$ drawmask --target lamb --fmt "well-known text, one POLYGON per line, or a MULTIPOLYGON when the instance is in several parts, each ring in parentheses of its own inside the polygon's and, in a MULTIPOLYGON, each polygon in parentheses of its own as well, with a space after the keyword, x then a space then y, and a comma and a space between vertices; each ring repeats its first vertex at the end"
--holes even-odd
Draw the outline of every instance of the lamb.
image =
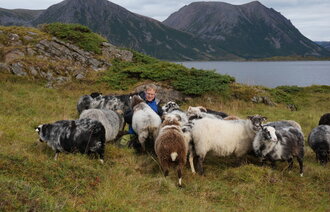
POLYGON ((196 157, 197 155, 198 161, 197 166, 199 174, 203 174, 203 169, 202 165, 205 157, 208 152, 212 150, 216 155, 221 156, 226 156, 234 154, 235 156, 240 157, 252 150, 252 143, 254 138, 256 134, 261 128, 261 123, 267 118, 256 114, 255 116, 249 116, 247 120, 226 120, 206 118, 199 119, 195 120, 192 129, 191 134, 195 149, 196 157))
POLYGON ((115 111, 102 109, 87 109, 89 110, 84 110, 80 115, 80 119, 85 118, 89 118, 95 120, 97 120, 101 122, 105 128, 106 134, 106 142, 112 141, 116 139, 120 132, 122 132, 124 127, 124 122, 123 111, 119 110, 115 111))
POLYGON ((308 143, 311 148, 312 148, 316 155, 316 160, 320 162, 321 165, 326 165, 330 158, 330 126, 328 125, 319 125, 310 132, 308 139, 308 143))
POLYGON ((330 125, 330 113, 325 113, 327 114, 323 114, 320 119, 319 121, 319 125, 330 125))
POLYGON ((133 114, 132 121, 132 127, 134 131, 138 134, 138 140, 142 147, 142 150, 145 151, 145 143, 147 139, 148 138, 153 137, 151 138, 156 139, 158 133, 158 129, 161 123, 161 120, 157 113, 150 108, 143 100, 142 98, 137 95, 134 95, 132 101, 133 114))
POLYGON ((181 188, 182 184, 182 170, 186 162, 188 145, 185 141, 180 125, 179 121, 173 116, 166 116, 163 122, 160 126, 158 137, 155 141, 155 151, 161 166, 164 172, 165 177, 168 176, 169 171, 169 167, 173 166, 177 166, 177 170, 179 182, 178 183, 181 188))
POLYGON ((36 129, 36 132, 38 132, 40 142, 45 142, 55 151, 55 155, 54 159, 57 160, 59 152, 69 152, 67 153, 79 152, 83 154, 88 154, 95 153, 99 154, 100 160, 102 164, 104 160, 105 133, 105 129, 102 124, 98 121, 89 119, 81 119, 77 120, 63 120, 55 122, 55 123, 39 125, 36 129))
POLYGON ((271 162, 272 166, 275 167, 275 161, 281 160, 289 162, 289 169, 292 169, 293 165, 293 157, 296 157, 298 161, 300 169, 300 176, 303 176, 303 169, 304 147, 304 137, 302 131, 294 127, 290 126, 289 127, 275 128, 270 126, 266 126, 263 130, 258 132, 253 142, 253 148, 257 156, 261 157, 263 162, 267 160, 271 162), (273 133, 276 128, 276 138, 278 139, 273 139, 268 136, 269 132, 273 133))
POLYGON ((172 101, 168 101, 162 108, 164 114, 174 114, 180 117, 180 121, 182 125, 188 122, 188 118, 185 112, 181 110, 179 106, 176 102, 172 101))

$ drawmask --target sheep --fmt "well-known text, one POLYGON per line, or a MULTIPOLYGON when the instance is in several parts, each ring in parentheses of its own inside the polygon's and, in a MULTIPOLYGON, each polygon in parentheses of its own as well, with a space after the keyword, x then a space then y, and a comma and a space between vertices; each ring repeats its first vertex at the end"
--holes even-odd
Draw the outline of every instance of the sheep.
POLYGON ((180 121, 182 125, 188 122, 188 118, 185 112, 181 110, 179 106, 176 102, 172 101, 168 101, 162 108, 164 114, 174 114, 179 116, 180 117, 179 121, 180 121))
POLYGON ((80 115, 80 119, 85 118, 89 118, 95 120, 97 120, 101 122, 105 128, 106 132, 106 142, 112 141, 116 139, 120 132, 123 131, 124 123, 123 111, 119 110, 115 111, 102 109, 87 109, 89 110, 84 110, 80 115))
POLYGON ((34 131, 38 132, 40 142, 45 142, 55 151, 55 155, 54 159, 57 160, 59 152, 65 152, 72 153, 77 151, 84 154, 98 153, 101 163, 103 163, 104 159, 105 133, 105 129, 103 125, 98 121, 89 119, 81 119, 77 120, 63 120, 48 124, 39 125, 34 131))
POLYGON ((312 148, 316 155, 316 160, 320 162, 321 165, 326 165, 330 158, 330 126, 328 125, 320 125, 313 129, 312 130, 308 137, 308 143, 311 148, 312 148))
POLYGON ((183 133, 181 129, 180 124, 177 118, 173 116, 165 116, 165 118, 159 129, 159 133, 156 139, 154 148, 159 161, 160 165, 164 172, 164 177, 168 176, 169 171, 169 167, 173 166, 177 166, 177 170, 179 182, 178 183, 181 188, 182 184, 182 170, 186 162, 188 145, 185 141, 183 133))
POLYGON ((195 149, 195 153, 198 159, 197 167, 199 174, 203 174, 203 169, 202 165, 205 157, 208 152, 212 150, 219 156, 226 156, 234 154, 235 156, 240 157, 252 150, 252 143, 257 131, 261 130, 261 123, 267 118, 256 114, 255 116, 248 116, 248 120, 226 120, 206 118, 199 119, 195 120, 191 132, 191 134, 195 149))
POLYGON ((293 165, 293 157, 296 157, 299 164, 300 170, 300 176, 303 176, 303 169, 304 147, 304 136, 300 129, 290 126, 288 127, 276 128, 269 126, 263 128, 265 129, 258 132, 253 142, 253 149, 257 156, 261 157, 263 162, 267 160, 271 162, 272 167, 275 167, 275 161, 281 160, 282 161, 287 161, 289 164, 289 169, 292 169, 293 165), (276 137, 275 139, 268 136, 269 132, 273 133, 275 130, 276 137))
POLYGON ((325 113, 327 114, 323 114, 320 119, 319 121, 319 125, 330 125, 330 113, 325 113))
POLYGON ((188 110, 187 111, 187 116, 189 120, 196 119, 205 118, 205 117, 209 118, 218 119, 223 119, 223 118, 228 116, 228 115, 222 112, 215 112, 217 111, 207 112, 211 110, 209 110, 201 106, 195 107, 189 106, 188 110), (221 114, 223 115, 220 115, 221 114))
POLYGON ((125 111, 129 109, 131 97, 137 93, 125 95, 108 95, 104 96, 100 93, 94 92, 94 93, 80 97, 77 104, 77 110, 79 114, 84 110, 89 109, 106 109, 115 111, 117 110, 121 110, 125 112, 125 111))
POLYGON ((295 121, 291 120, 279 120, 281 121, 269 122, 263 125, 266 126, 271 126, 275 128, 276 129, 278 129, 286 127, 294 127, 299 130, 302 131, 302 129, 300 125, 300 124, 295 121))
POLYGON ((132 125, 133 130, 137 133, 138 137, 138 140, 142 147, 142 149, 145 153, 145 143, 146 139, 151 137, 156 140, 158 129, 161 123, 161 120, 157 113, 150 108, 139 95, 134 95, 132 99, 132 106, 133 110, 132 125))

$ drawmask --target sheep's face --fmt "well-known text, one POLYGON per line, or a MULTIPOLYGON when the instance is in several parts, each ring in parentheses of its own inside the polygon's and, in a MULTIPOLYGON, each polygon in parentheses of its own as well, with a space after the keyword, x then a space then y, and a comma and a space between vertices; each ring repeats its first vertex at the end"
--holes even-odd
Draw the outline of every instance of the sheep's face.
POLYGON ((262 126, 261 127, 262 122, 267 120, 267 118, 259 115, 256 115, 252 116, 248 116, 248 118, 252 123, 253 129, 254 131, 258 131, 261 130, 262 126))
POLYGON ((317 157, 321 165, 325 165, 324 166, 329 162, 330 152, 326 150, 320 150, 318 151, 317 152, 317 157))
POLYGON ((162 108, 164 112, 170 112, 174 110, 176 110, 180 108, 178 104, 177 103, 173 101, 170 101, 166 103, 162 108))
POLYGON ((206 108, 205 108, 201 106, 196 107, 192 107, 190 106, 187 111, 187 115, 190 119, 190 117, 198 116, 196 117, 201 118, 202 116, 202 112, 207 112, 206 108))
POLYGON ((131 108, 135 108, 133 107, 140 103, 145 101, 138 95, 134 95, 131 100, 131 108))
POLYGON ((277 142, 278 140, 275 132, 276 132, 275 128, 270 126, 268 126, 263 128, 262 129, 262 134, 265 140, 273 142, 277 142))

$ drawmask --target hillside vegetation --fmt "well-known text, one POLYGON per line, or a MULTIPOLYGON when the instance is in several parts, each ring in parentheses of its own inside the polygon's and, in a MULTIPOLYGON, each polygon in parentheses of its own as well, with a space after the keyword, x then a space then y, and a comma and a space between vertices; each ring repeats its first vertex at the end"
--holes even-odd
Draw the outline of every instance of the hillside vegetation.
POLYGON ((132 92, 136 86, 151 82, 164 86, 172 87, 191 97, 181 104, 183 109, 193 106, 201 105, 211 109, 221 111, 244 118, 248 115, 259 114, 267 116, 269 121, 292 119, 300 123, 306 139, 311 129, 316 126, 321 115, 329 111, 330 86, 316 86, 307 87, 283 86, 273 89, 257 86, 248 86, 235 83, 234 78, 208 71, 189 69, 180 65, 165 62, 134 52, 133 62, 124 62, 117 59, 112 61, 112 66, 108 71, 92 74, 84 79, 68 82, 55 89, 45 87, 47 81, 37 80, 0 73, 0 142, 0 211, 330 211, 330 164, 324 167, 315 162, 315 155, 306 142, 305 149, 305 167, 304 178, 298 175, 298 165, 296 160, 292 172, 287 172, 287 163, 278 163, 275 170, 268 166, 260 167, 257 158, 249 156, 240 160, 233 157, 218 158, 208 155, 205 162, 205 176, 192 175, 188 165, 183 174, 183 189, 177 188, 177 174, 171 169, 169 177, 164 178, 156 158, 152 153, 140 154, 129 148, 120 148, 114 143, 107 143, 105 154, 105 164, 85 155, 77 154, 60 154, 58 161, 53 160, 54 152, 44 143, 40 142, 34 128, 39 125, 65 119, 78 119, 76 104, 80 96, 99 90, 102 94, 116 93, 120 94, 132 92), (253 96, 267 97, 275 106, 251 102, 253 96), (289 110, 288 105, 294 105, 295 111, 289 110))

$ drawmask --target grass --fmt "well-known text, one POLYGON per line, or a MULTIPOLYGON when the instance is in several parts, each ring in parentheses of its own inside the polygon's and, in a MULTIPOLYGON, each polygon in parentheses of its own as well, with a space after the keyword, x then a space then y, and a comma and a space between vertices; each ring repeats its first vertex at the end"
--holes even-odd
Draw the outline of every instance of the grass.
MULTIPOLYGON (((43 143, 37 141, 38 136, 33 128, 40 124, 48 123, 63 119, 77 119, 76 104, 80 96, 95 91, 104 93, 125 92, 113 90, 107 83, 87 81, 74 82, 57 89, 44 88, 45 82, 39 82, 9 75, 0 74, 1 81, 0 86, 1 93, 0 98, 0 211, 299 211, 330 211, 330 174, 329 163, 325 168, 316 163, 314 153, 306 144, 305 167, 305 177, 299 177, 297 161, 292 172, 286 171, 287 163, 278 163, 276 170, 266 166, 260 168, 256 159, 251 156, 240 162, 234 157, 218 158, 210 155, 206 157, 205 166, 206 176, 192 175, 188 167, 184 170, 183 189, 176 187, 177 180, 175 172, 171 170, 169 178, 164 178, 154 157, 148 154, 140 155, 128 148, 119 148, 112 144, 106 144, 105 164, 101 165, 98 161, 81 154, 61 154, 58 161, 53 160, 54 152, 43 143)), ((328 86, 313 86, 306 88, 277 88, 290 94, 300 110, 291 112, 285 105, 269 106, 262 104, 256 104, 236 98, 225 99, 218 95, 205 95, 190 99, 181 106, 185 109, 190 105, 201 105, 242 117, 257 113, 267 116, 269 120, 292 119, 298 121, 302 126, 305 136, 317 125, 319 117, 329 110, 330 91, 328 86)), ((257 88, 244 88, 240 84, 239 93, 247 96, 250 89, 254 92, 257 88)))

